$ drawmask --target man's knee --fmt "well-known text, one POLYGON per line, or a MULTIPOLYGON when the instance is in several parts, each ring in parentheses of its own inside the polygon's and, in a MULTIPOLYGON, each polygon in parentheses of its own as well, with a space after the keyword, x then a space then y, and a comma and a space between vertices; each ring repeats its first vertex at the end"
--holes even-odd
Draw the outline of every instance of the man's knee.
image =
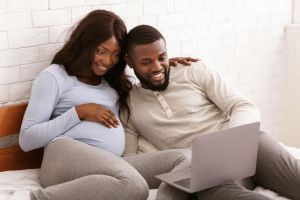
POLYGON ((187 149, 171 149, 173 150, 168 150, 170 155, 169 155, 173 160, 174 167, 177 167, 176 170, 185 168, 190 167, 191 161, 191 154, 192 156, 191 150, 187 149))
POLYGON ((190 159, 192 154, 192 151, 189 149, 169 149, 171 150, 166 150, 171 154, 175 155, 173 156, 181 157, 186 159, 190 159))

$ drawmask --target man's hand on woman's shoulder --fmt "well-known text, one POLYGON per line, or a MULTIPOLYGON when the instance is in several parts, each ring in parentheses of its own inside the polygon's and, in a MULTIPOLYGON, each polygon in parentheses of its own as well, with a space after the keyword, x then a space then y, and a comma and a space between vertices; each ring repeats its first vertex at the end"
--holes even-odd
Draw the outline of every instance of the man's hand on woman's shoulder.
POLYGON ((170 58, 169 61, 170 66, 177 66, 178 63, 187 66, 191 65, 192 62, 196 62, 202 60, 198 58, 186 57, 173 57, 175 58, 170 58))

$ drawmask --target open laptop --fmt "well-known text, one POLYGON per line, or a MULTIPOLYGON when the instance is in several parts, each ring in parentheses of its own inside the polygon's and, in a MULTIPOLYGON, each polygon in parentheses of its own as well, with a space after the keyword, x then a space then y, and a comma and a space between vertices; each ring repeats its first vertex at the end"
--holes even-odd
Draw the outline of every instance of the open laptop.
POLYGON ((220 185, 229 181, 238 180, 254 175, 256 170, 256 165, 258 146, 259 122, 255 122, 248 124, 239 126, 210 133, 201 134, 194 137, 192 148, 192 159, 191 168, 167 173, 155 176, 160 180, 189 193, 193 193, 199 191, 215 186, 220 185))

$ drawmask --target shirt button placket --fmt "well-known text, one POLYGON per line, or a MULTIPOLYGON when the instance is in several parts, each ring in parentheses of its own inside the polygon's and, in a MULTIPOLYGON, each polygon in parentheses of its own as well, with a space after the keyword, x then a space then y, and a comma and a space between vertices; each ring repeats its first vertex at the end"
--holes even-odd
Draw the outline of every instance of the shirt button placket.
POLYGON ((163 108, 169 118, 173 116, 173 114, 169 106, 163 97, 159 92, 153 92, 156 97, 159 101, 163 108))

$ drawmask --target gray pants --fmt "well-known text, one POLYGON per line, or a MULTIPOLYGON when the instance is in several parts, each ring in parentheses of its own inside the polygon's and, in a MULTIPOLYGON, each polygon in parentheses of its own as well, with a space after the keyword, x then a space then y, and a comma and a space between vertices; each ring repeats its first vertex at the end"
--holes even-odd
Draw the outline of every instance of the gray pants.
MULTIPOLYGON (((293 200, 300 200, 300 161, 296 159, 279 144, 270 137, 265 133, 261 133, 260 136, 256 174, 251 178, 255 184, 274 191, 283 196, 293 200)), ((241 200, 272 200, 269 198, 264 196, 247 189, 242 186, 236 182, 232 182, 216 187, 199 192, 197 194, 199 200, 241 200)))
POLYGON ((188 167, 190 163, 190 150, 170 150, 146 154, 127 157, 123 159, 113 154, 72 139, 66 138, 55 141, 48 145, 45 149, 40 175, 41 184, 46 188, 31 192, 31 199, 46 200, 66 200, 70 199, 75 200, 147 200, 149 188, 159 188, 156 200, 182 200, 187 199, 189 195, 160 182, 154 178, 155 175, 188 167))

